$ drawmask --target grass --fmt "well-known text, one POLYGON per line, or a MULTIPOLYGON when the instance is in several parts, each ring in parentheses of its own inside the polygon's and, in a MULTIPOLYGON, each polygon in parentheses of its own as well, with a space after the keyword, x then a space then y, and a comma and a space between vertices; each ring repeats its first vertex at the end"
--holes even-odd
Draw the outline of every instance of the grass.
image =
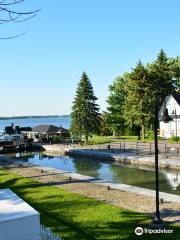
POLYGON ((112 137, 114 136, 103 136, 93 135, 92 138, 89 139, 88 144, 93 144, 91 145, 99 144, 103 144, 111 142, 114 142, 118 140, 112 137))
POLYGON ((147 138, 144 140, 138 140, 138 137, 136 136, 121 136, 117 137, 111 136, 103 136, 93 135, 92 138, 90 138, 88 143, 93 145, 98 144, 103 144, 111 142, 123 142, 121 141, 130 142, 154 142, 154 140, 152 139, 147 139, 147 138))
MULTIPOLYGON (((99 144, 103 144, 111 142, 137 142, 150 143, 154 143, 154 139, 152 138, 145 138, 145 140, 141 140, 143 139, 138 140, 138 136, 121 136, 117 137, 111 136, 101 136, 93 135, 92 138, 90 138, 88 143, 94 145, 99 144)), ((174 144, 175 142, 176 144, 180 142, 180 139, 178 139, 172 138, 168 140, 168 143, 174 144)), ((159 142, 163 142, 165 141, 160 138, 158 140, 159 142)))
POLYGON ((14 174, 6 170, 0 170, 0 188, 10 188, 37 210, 41 213, 41 223, 47 227, 51 227, 53 231, 61 236, 65 240, 85 240, 83 239, 92 240, 99 239, 104 240, 127 239, 125 240, 138 239, 180 239, 180 226, 172 225, 167 226, 174 229, 175 233, 170 235, 166 234, 147 235, 137 236, 134 234, 134 230, 137 226, 148 227, 148 224, 151 220, 151 218, 143 214, 131 211, 125 210, 115 206, 113 206, 97 200, 81 196, 57 187, 47 186, 27 178, 22 177, 16 174, 14 174))

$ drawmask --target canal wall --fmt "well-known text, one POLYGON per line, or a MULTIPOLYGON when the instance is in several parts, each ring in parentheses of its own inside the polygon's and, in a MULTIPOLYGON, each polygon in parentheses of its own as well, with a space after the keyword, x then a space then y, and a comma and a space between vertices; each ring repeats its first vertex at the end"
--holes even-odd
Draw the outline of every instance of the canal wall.
MULTIPOLYGON (((70 149, 66 149, 65 152, 68 155, 77 156, 88 157, 93 158, 110 160, 118 162, 130 163, 134 164, 149 165, 154 166, 155 161, 154 156, 142 156, 136 155, 124 154, 105 152, 94 150, 70 149)), ((159 166, 163 168, 174 169, 180 169, 180 159, 171 159, 163 158, 163 156, 159 156, 159 166)))
MULTIPOLYGON (((43 145, 43 148, 47 153, 52 154, 56 154, 85 157, 100 159, 104 160, 108 160, 116 162, 121 162, 134 164, 155 166, 154 165, 155 162, 154 155, 138 155, 131 153, 114 153, 113 151, 103 150, 84 149, 76 146, 68 146, 68 147, 64 145, 43 145)), ((180 170, 180 158, 175 157, 167 158, 165 155, 159 154, 159 167, 161 168, 176 169, 180 170)))

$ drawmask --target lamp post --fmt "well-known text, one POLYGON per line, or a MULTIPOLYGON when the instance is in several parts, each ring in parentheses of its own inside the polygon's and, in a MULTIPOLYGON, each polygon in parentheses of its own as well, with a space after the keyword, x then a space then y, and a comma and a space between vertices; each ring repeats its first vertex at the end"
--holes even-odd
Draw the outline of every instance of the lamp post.
POLYGON ((175 121, 176 127, 175 125, 176 131, 176 140, 177 138, 177 113, 175 108, 172 112, 172 113, 175 117, 175 121))
MULTIPOLYGON (((163 226, 163 221, 160 217, 159 204, 159 174, 158 157, 158 152, 159 154, 158 145, 158 136, 157 132, 159 119, 158 114, 158 101, 156 101, 155 104, 155 110, 154 127, 154 133, 155 143, 154 141, 155 147, 155 178, 156 196, 156 215, 153 221, 152 225, 157 228, 159 228, 163 226)), ((163 115, 161 119, 164 123, 167 123, 173 119, 168 115, 168 109, 165 107, 163 111, 163 115)))

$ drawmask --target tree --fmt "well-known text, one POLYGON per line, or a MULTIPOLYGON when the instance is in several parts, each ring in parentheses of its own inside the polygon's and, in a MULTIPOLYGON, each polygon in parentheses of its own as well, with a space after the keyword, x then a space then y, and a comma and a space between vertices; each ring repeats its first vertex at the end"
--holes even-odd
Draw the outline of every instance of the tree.
POLYGON ((161 106, 165 98, 168 94, 172 94, 177 88, 177 82, 175 78, 175 73, 173 73, 173 64, 171 60, 166 56, 165 52, 161 49, 159 53, 155 62, 151 64, 149 70, 150 70, 151 84, 151 92, 153 93, 154 101, 157 100, 159 101, 159 106, 161 106))
POLYGON ((84 71, 79 82, 76 92, 76 95, 73 103, 71 116, 72 118, 70 130, 72 134, 79 135, 81 139, 83 134, 85 137, 86 143, 88 142, 88 138, 99 129, 100 122, 99 113, 99 107, 97 103, 96 104, 97 99, 95 95, 94 94, 92 85, 86 73, 84 71))
POLYGON ((109 114, 108 112, 103 111, 103 112, 100 116, 100 128, 98 132, 99 135, 104 136, 108 136, 112 134, 112 132, 108 124, 109 114))
POLYGON ((120 76, 115 79, 112 85, 110 85, 109 90, 110 94, 107 100, 108 106, 106 115, 106 119, 108 126, 113 133, 115 135, 119 135, 124 133, 125 127, 125 122, 124 118, 123 107, 126 97, 126 90, 127 74, 122 75, 124 76, 120 76))
MULTIPOLYGON (((28 20, 31 18, 35 17, 36 15, 40 10, 28 11, 24 11, 16 10, 18 5, 18 7, 19 9, 19 5, 25 2, 25 0, 2 0, 4 1, 0 1, 0 25, 8 23, 20 23, 28 20)), ((25 33, 23 33, 12 36, 6 37, 0 37, 0 39, 8 39, 20 36, 21 35, 25 33)))
POLYGON ((131 126, 136 125, 137 127, 141 125, 142 135, 143 140, 145 137, 145 126, 152 117, 152 96, 150 91, 150 79, 149 74, 147 68, 146 69, 140 61, 139 62, 133 70, 129 75, 128 77, 127 92, 127 97, 125 103, 124 110, 124 114, 126 121, 126 125, 130 125, 131 126))
POLYGON ((172 70, 172 74, 174 79, 176 83, 175 85, 177 86, 177 90, 180 91, 180 57, 178 56, 175 58, 170 58, 170 61, 169 61, 171 65, 172 70))

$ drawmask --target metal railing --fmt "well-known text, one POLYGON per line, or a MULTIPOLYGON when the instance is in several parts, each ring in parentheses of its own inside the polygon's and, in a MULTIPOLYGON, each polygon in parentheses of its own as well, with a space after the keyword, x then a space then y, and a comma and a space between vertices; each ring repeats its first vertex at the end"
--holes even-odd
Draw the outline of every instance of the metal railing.
MULTIPOLYGON (((111 142, 103 144, 89 145, 85 145, 81 146, 80 144, 62 144, 61 147, 64 148, 76 148, 80 149, 97 150, 105 151, 115 153, 126 153, 138 155, 154 155, 154 143, 131 142, 124 142, 126 141, 122 142, 111 142)), ((158 144, 159 154, 170 155, 179 155, 180 153, 180 144, 173 144, 161 143, 161 142, 158 144)))
POLYGON ((62 240, 62 238, 58 237, 56 234, 52 233, 52 231, 48 228, 45 227, 41 225, 40 230, 40 240, 62 240))

